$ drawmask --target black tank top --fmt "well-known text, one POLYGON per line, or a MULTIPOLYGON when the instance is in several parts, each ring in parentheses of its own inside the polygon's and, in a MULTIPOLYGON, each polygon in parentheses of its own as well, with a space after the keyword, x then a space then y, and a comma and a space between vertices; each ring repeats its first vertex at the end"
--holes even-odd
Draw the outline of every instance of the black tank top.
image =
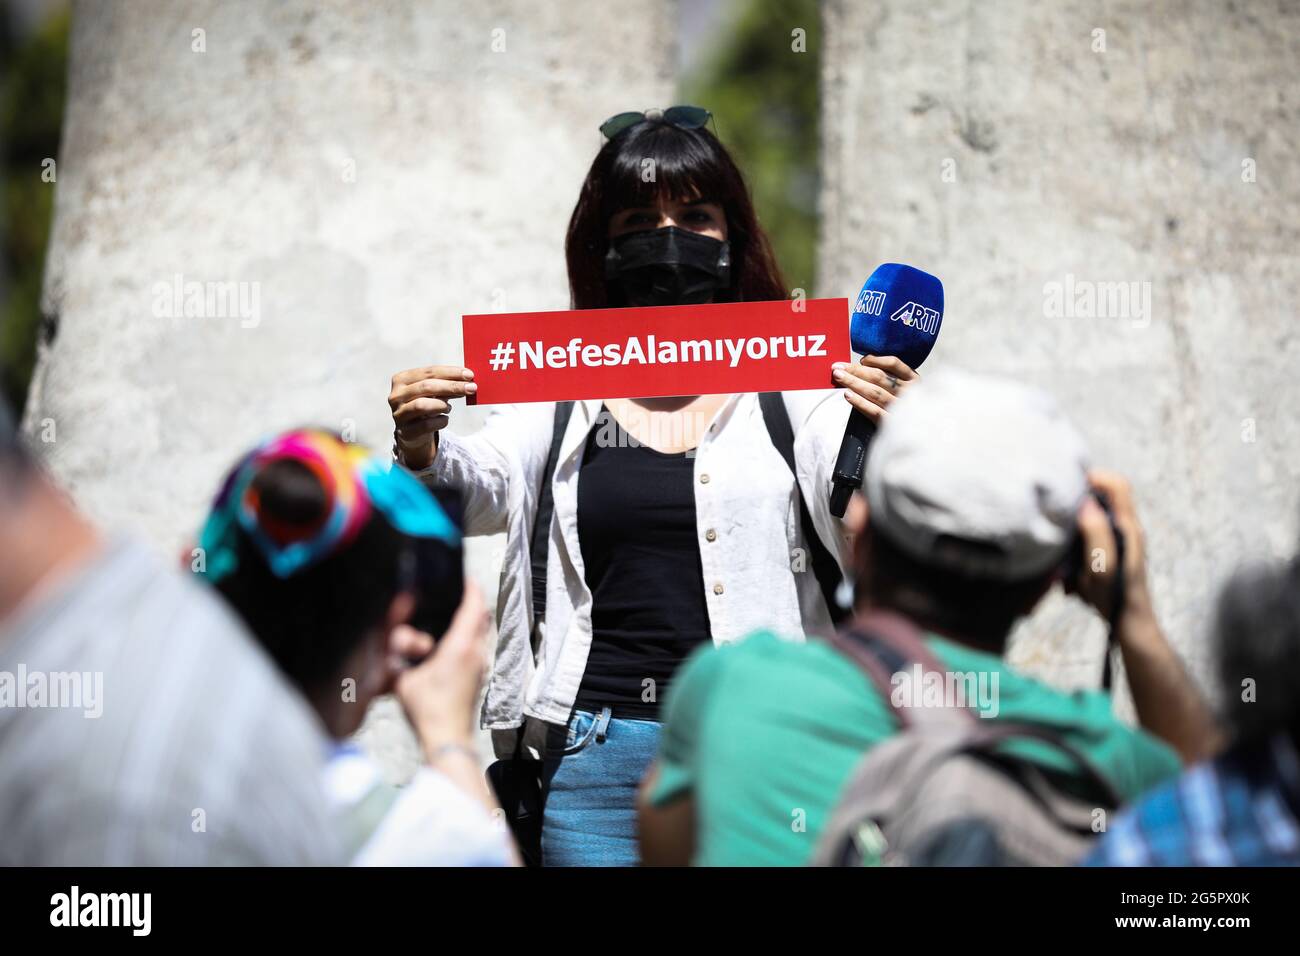
POLYGON ((636 443, 603 407, 587 440, 578 485, 577 521, 586 582, 593 595, 592 644, 575 706, 586 711, 609 706, 617 717, 657 719, 672 676, 685 657, 699 645, 711 640, 700 558, 693 483, 694 456, 688 453, 666 454, 636 443))

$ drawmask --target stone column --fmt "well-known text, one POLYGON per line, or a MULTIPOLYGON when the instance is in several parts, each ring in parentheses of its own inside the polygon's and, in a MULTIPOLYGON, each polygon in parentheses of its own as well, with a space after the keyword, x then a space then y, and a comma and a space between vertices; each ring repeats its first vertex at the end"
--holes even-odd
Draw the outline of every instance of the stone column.
MULTIPOLYGON (((70 85, 45 296, 49 337, 41 352, 25 425, 49 466, 89 514, 107 528, 127 528, 172 554, 192 536, 222 473, 242 450, 272 430, 309 422, 341 430, 386 451, 392 440, 386 397, 392 372, 419 364, 460 361, 461 313, 567 308, 563 238, 581 180, 601 141, 596 126, 614 112, 668 103, 672 86, 674 7, 668 1, 612 4, 591 0, 547 4, 402 0, 378 4, 307 0, 133 0, 129 3, 78 2, 74 13, 70 85)), ((471 565, 492 595, 497 574, 490 540, 473 551, 471 565)), ((456 428, 473 428, 479 415, 460 410, 456 428)))
MULTIPOLYGON (((1135 483, 1159 612, 1176 644, 1202 677, 1207 673, 1206 617, 1223 576, 1244 559, 1294 552, 1300 503, 1300 392, 1294 372, 1300 358, 1295 312, 1300 295, 1300 159, 1296 147, 1300 77, 1294 66, 1300 7, 1191 2, 936 2, 828 0, 824 5, 823 169, 820 294, 851 296, 881 261, 904 261, 936 273, 946 286, 947 317, 927 372, 953 365, 1036 383, 1056 394, 1090 439, 1096 463, 1120 470, 1135 483)), ((1096 684, 1103 628, 1058 595, 1017 636, 1012 659, 1068 687, 1096 684)))

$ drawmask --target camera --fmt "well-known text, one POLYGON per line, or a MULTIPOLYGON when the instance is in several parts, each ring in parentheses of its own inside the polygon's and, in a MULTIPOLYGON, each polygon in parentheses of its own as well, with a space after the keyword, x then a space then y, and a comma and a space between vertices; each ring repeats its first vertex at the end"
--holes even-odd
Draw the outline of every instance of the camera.
MULTIPOLYGON (((464 587, 464 556, 462 543, 451 544, 443 540, 431 538, 412 538, 413 556, 413 588, 418 602, 409 624, 438 640, 445 634, 462 600, 464 587)), ((456 527, 463 529, 463 507, 459 494, 452 489, 437 489, 432 492, 456 527)))
MULTIPOLYGON (((1103 660, 1101 683, 1103 689, 1109 690, 1113 679, 1111 650, 1116 642, 1116 627, 1125 603, 1125 582, 1124 575, 1125 553, 1125 538, 1116 521, 1108 498, 1101 492, 1090 492, 1106 514, 1115 542, 1114 569, 1109 606, 1107 647, 1103 660)), ((1075 542, 1062 567, 1062 577, 1067 591, 1078 593, 1080 580, 1088 561, 1082 533, 1077 533, 1075 542)))
MULTIPOLYGON (((1095 491, 1088 492, 1100 506, 1106 515, 1116 543, 1115 554, 1115 574, 1113 588, 1112 617, 1117 615, 1122 606, 1124 589, 1123 574, 1125 550, 1125 538, 1115 519, 1108 497, 1103 493, 1095 491)), ((1080 579, 1089 561, 1084 539, 1082 533, 1076 533, 1075 541, 1062 566, 1062 579, 1069 590, 1077 592, 1080 579)))

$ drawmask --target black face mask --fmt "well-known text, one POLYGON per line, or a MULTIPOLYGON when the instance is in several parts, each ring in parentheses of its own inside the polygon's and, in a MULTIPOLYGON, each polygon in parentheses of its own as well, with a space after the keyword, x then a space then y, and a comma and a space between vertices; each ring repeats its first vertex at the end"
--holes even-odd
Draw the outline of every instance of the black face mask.
POLYGON ((730 252, 729 243, 673 226, 660 229, 630 233, 613 240, 605 259, 606 280, 610 285, 612 303, 630 306, 647 306, 696 304, 708 301, 730 285, 730 252))

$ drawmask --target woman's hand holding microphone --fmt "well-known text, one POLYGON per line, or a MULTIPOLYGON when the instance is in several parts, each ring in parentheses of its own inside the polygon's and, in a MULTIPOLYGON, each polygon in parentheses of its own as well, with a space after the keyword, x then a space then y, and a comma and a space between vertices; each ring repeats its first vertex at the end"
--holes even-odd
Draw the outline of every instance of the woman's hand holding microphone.
POLYGON ((878 424, 883 420, 888 406, 909 386, 919 380, 919 374, 895 356, 880 356, 866 355, 857 363, 834 363, 832 377, 835 384, 846 389, 845 398, 857 411, 878 424))
POLYGON ((390 407, 395 426, 395 441, 402 461, 408 468, 419 470, 428 467, 435 458, 437 447, 437 433, 448 424, 451 399, 471 395, 478 389, 471 370, 458 366, 434 365, 405 370, 393 375, 389 398, 390 407))

